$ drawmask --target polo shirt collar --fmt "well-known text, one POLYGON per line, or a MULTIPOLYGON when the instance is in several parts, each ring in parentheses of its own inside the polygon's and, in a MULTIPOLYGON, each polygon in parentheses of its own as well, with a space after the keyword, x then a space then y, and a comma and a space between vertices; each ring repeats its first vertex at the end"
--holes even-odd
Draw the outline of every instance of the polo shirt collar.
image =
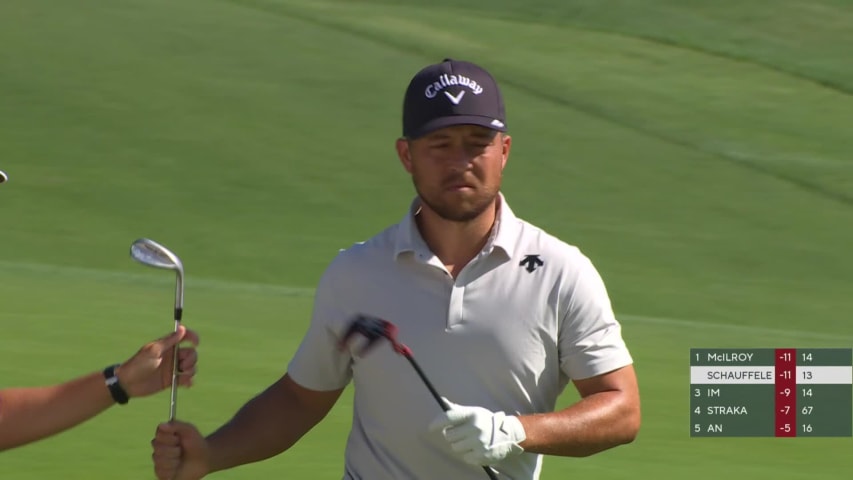
MULTIPOLYGON (((489 240, 483 250, 483 254, 491 254, 495 248, 501 249, 508 257, 512 258, 520 232, 520 222, 507 203, 503 194, 499 192, 499 205, 498 216, 492 230, 489 240)), ((405 252, 412 252, 423 258, 431 258, 433 254, 419 232, 415 218, 420 209, 420 200, 417 196, 411 203, 407 213, 398 225, 395 241, 394 258, 405 252)))

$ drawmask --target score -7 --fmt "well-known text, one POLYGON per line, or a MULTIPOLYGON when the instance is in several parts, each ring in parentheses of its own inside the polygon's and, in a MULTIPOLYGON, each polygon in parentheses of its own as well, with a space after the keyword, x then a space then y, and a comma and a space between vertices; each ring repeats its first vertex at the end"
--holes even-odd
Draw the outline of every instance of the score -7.
MULTIPOLYGON (((813 406, 807 405, 809 406, 805 406, 801 409, 801 413, 805 415, 809 415, 812 414, 813 410, 813 406)), ((786 405, 781 408, 780 408, 779 412, 785 415, 789 414, 791 407, 790 405, 786 405)))

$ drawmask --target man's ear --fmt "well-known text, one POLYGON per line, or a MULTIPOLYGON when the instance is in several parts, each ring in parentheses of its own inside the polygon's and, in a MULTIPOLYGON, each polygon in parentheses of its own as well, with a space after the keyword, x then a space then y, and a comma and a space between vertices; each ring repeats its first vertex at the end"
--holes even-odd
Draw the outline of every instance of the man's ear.
POLYGON ((395 145, 398 157, 404 168, 408 173, 412 172, 411 154, 410 149, 409 141, 404 138, 398 138, 395 145))
POLYGON ((508 135, 502 132, 501 144, 502 142, 502 165, 501 169, 504 169, 508 160, 511 148, 512 138, 508 135))

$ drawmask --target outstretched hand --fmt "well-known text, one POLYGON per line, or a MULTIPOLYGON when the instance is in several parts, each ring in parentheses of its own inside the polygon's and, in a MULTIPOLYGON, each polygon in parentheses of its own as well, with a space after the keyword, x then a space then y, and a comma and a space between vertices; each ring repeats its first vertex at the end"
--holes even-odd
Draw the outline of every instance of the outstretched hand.
POLYGON ((198 356, 195 348, 199 342, 199 337, 197 333, 180 325, 177 331, 145 345, 132 357, 117 368, 116 372, 120 383, 130 397, 142 397, 159 392, 171 386, 173 355, 173 348, 184 342, 189 342, 192 346, 179 348, 178 357, 178 385, 186 387, 191 387, 195 375, 198 356))

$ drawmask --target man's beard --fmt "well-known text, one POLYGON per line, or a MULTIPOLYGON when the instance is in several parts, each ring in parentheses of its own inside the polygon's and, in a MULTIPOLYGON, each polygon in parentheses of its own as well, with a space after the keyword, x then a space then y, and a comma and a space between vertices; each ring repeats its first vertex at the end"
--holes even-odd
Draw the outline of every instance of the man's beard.
POLYGON ((495 201, 498 195, 497 191, 478 194, 464 202, 456 202, 450 203, 435 199, 431 199, 429 195, 425 195, 415 182, 415 188, 421 201, 443 219, 454 222, 464 223, 472 221, 488 209, 495 201))

